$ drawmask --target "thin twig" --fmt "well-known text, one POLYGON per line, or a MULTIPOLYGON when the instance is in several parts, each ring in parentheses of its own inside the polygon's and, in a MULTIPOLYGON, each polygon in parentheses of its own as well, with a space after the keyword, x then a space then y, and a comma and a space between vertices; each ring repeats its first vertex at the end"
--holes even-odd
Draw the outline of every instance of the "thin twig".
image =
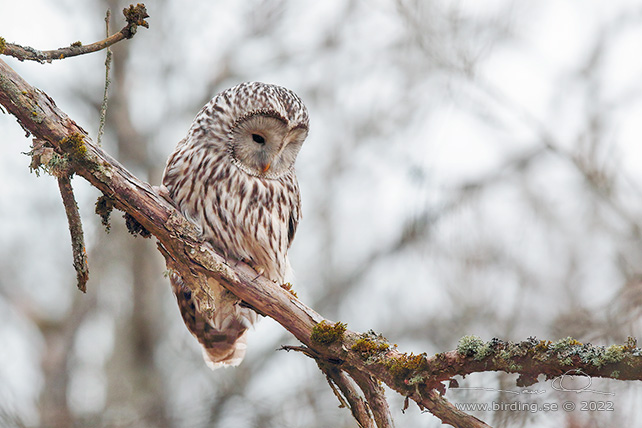
POLYGON ((66 175, 57 178, 60 191, 68 221, 71 238, 73 258, 73 265, 76 271, 78 283, 77 282, 78 289, 84 293, 86 292, 86 285, 89 277, 87 257, 85 248, 83 230, 80 216, 70 180, 70 176, 66 175))
POLYGON ((317 352, 306 346, 298 346, 286 345, 282 345, 281 347, 276 350, 278 350, 293 351, 300 352, 313 359, 317 359, 319 356, 317 352))
MULTIPOLYGON (((110 77, 110 71, 112 59, 112 52, 110 47, 107 47, 106 51, 105 70, 105 81, 103 99, 101 106, 99 127, 97 137, 97 145, 101 146, 101 141, 104 131, 108 101, 108 89, 111 82, 110 77)), ((110 28, 109 28, 111 12, 107 8, 105 19, 106 33, 106 37, 109 38, 110 28)))
MULTIPOLYGON (((149 17, 144 4, 140 3, 135 6, 132 5, 122 11, 127 21, 127 25, 117 33, 103 40, 87 45, 83 45, 79 42, 74 43, 70 46, 48 51, 41 51, 33 48, 12 43, 4 42, 4 49, 0 49, 0 54, 12 56, 22 61, 27 60, 36 61, 42 63, 95 52, 106 48, 122 40, 131 38, 137 31, 137 26, 150 27, 145 19, 149 17)), ((5 40, 0 38, 0 42, 5 40)))

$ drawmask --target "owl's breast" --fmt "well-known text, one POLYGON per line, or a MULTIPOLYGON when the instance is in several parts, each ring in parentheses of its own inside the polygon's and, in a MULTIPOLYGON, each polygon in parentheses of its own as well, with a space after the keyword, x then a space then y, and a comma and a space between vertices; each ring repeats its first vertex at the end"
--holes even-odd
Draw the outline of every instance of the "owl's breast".
POLYGON ((245 261, 274 281, 283 282, 287 268, 287 252, 289 245, 288 236, 292 214, 298 211, 298 188, 279 181, 259 178, 235 171, 228 176, 226 180, 212 180, 203 187, 202 203, 191 216, 198 218, 203 231, 203 237, 220 250, 229 258, 245 261))
POLYGON ((287 251, 294 231, 292 225, 298 223, 299 213, 299 190, 293 170, 276 180, 249 175, 233 165, 224 153, 213 156, 211 151, 195 150, 187 145, 180 148, 168 163, 163 180, 171 198, 186 217, 200 228, 203 238, 227 258, 248 262, 272 280, 282 282, 288 268, 287 251))

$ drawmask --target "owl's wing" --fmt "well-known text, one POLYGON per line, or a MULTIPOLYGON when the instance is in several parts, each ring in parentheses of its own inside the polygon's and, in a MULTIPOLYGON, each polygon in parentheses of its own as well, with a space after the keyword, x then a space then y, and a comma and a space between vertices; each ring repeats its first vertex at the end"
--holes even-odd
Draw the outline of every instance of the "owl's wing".
MULTIPOLYGON (((174 150, 168 158, 161 181, 162 185, 165 189, 171 189, 175 188, 178 180, 183 172, 185 154, 184 153, 188 140, 187 136, 179 142, 174 150)), ((168 192, 166 198, 172 200, 172 195, 168 192)))
POLYGON ((298 225, 299 219, 298 213, 296 213, 292 212, 289 218, 288 227, 288 248, 290 247, 294 238, 295 233, 298 225))
POLYGON ((291 206, 288 222, 288 250, 292 243, 301 217, 301 213, 300 204, 301 206, 300 195, 298 189, 298 185, 295 178, 295 187, 296 191, 294 193, 295 198, 291 206))
POLYGON ((172 288, 175 294, 182 317, 188 329, 199 342, 203 348, 203 356, 206 363, 211 369, 228 366, 238 366, 244 358, 246 351, 246 333, 249 327, 255 323, 258 317, 255 311, 238 305, 239 300, 212 279, 208 281, 210 292, 214 300, 214 309, 207 312, 200 310, 198 302, 180 276, 175 273, 171 275, 172 288))

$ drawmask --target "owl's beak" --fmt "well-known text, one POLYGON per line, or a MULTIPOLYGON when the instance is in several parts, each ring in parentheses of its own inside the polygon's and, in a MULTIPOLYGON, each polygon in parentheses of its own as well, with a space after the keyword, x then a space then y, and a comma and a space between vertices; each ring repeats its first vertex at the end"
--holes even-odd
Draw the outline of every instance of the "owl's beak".
POLYGON ((269 169, 271 165, 272 164, 268 163, 264 166, 262 173, 264 173, 265 174, 269 169))

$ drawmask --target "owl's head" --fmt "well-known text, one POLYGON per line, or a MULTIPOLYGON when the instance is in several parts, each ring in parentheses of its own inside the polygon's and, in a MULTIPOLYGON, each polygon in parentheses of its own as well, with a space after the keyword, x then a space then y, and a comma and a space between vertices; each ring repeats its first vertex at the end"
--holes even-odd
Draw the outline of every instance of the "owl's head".
POLYGON ((271 110, 260 110, 251 112, 240 118, 233 126, 229 135, 228 147, 234 163, 242 170, 250 175, 274 179, 278 178, 292 169, 298 153, 308 133, 307 123, 293 123, 278 112, 271 110))
POLYGON ((307 110, 300 98, 293 92, 280 86, 257 82, 241 83, 216 95, 201 111, 194 121, 186 144, 203 147, 209 150, 221 151, 226 150, 235 166, 253 176, 271 179, 277 179, 292 169, 297 155, 308 132, 309 122, 307 110))

